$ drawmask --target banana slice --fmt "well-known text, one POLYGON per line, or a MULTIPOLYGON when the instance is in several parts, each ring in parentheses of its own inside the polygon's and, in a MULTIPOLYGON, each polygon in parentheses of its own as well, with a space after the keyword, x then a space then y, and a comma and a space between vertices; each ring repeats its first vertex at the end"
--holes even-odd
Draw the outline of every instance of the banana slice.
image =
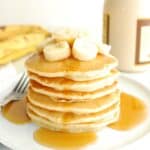
POLYGON ((51 37, 49 37, 47 38, 39 44, 38 49, 42 49, 47 45, 50 43, 51 43, 55 40, 51 37))
POLYGON ((57 29, 57 31, 53 32, 52 37, 56 39, 62 41, 60 40, 65 40, 66 41, 72 46, 76 38, 87 36, 89 36, 89 33, 84 31, 79 31, 74 29, 66 28, 59 28, 61 29, 57 29))
POLYGON ((53 41, 46 46, 45 47, 43 50, 44 55, 46 59, 46 60, 51 61, 55 61, 62 60, 69 57, 71 54, 71 50, 69 45, 68 42, 64 41, 60 41, 58 42, 54 40, 55 41, 53 41))
POLYGON ((73 30, 67 29, 60 29, 58 30, 52 34, 52 37, 56 39, 62 41, 60 40, 65 40, 66 41, 70 44, 72 45, 75 37, 75 34, 73 30))
POLYGON ((110 53, 111 47, 111 46, 106 44, 100 43, 102 44, 97 44, 98 48, 98 52, 102 54, 108 55, 110 53))
POLYGON ((77 38, 74 43, 73 45, 72 52, 73 56, 77 59, 83 61, 88 61, 93 59, 97 57, 96 56, 98 52, 98 48, 95 42, 88 38, 77 38))

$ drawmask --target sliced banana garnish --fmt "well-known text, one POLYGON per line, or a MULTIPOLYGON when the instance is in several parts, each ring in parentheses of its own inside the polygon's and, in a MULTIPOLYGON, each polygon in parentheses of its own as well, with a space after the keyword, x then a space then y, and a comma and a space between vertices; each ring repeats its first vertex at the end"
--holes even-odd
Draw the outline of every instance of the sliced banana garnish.
POLYGON ((44 40, 44 41, 39 44, 38 49, 43 49, 45 46, 54 41, 55 40, 51 37, 48 37, 48 38, 44 40))
POLYGON ((72 53, 75 58, 82 61, 88 61, 93 59, 97 57, 96 56, 98 52, 98 48, 95 42, 94 43, 91 39, 87 38, 77 38, 74 43, 72 49, 72 53))
POLYGON ((74 29, 66 28, 61 28, 56 31, 52 33, 52 37, 56 39, 62 41, 60 40, 64 40, 67 41, 72 47, 74 40, 75 42, 75 39, 80 37, 89 36, 89 33, 84 31, 79 31, 74 29))
POLYGON ((71 54, 71 50, 69 45, 67 41, 58 41, 60 42, 53 40, 55 41, 51 41, 51 43, 50 43, 46 46, 45 47, 43 50, 44 55, 46 59, 46 60, 51 61, 55 61, 62 60, 69 57, 71 54))
POLYGON ((61 29, 57 31, 52 34, 52 37, 57 38, 55 39, 62 41, 60 40, 65 40, 66 41, 70 44, 72 44, 74 42, 75 34, 73 30, 67 29, 61 29))
POLYGON ((102 54, 108 55, 110 53, 111 47, 112 46, 102 43, 101 44, 97 44, 98 48, 98 52, 102 54))
POLYGON ((53 30, 52 35, 52 36, 47 39, 39 46, 39 50, 42 50, 43 48, 43 52, 45 57, 48 61, 55 61, 64 59, 69 57, 71 54, 72 52, 73 57, 81 61, 88 61, 96 58, 96 57, 98 53, 106 55, 109 55, 111 48, 111 46, 103 43, 99 43, 96 38, 91 37, 89 32, 82 31, 69 28, 58 28, 57 30, 53 30))

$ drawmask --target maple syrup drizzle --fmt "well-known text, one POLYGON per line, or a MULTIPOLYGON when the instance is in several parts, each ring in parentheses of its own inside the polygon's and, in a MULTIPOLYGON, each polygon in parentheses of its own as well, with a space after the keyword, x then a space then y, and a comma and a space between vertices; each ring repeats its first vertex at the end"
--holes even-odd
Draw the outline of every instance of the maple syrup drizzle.
POLYGON ((16 124, 24 124, 30 122, 30 120, 26 113, 26 100, 25 98, 21 100, 13 101, 9 102, 9 103, 2 107, 2 113, 5 118, 9 121, 16 124))
POLYGON ((128 130, 133 128, 136 127, 136 126, 144 121, 147 115, 147 108, 143 101, 133 96, 126 93, 122 93, 121 95, 120 104, 120 113, 119 120, 117 122, 110 125, 109 126, 110 128, 118 130, 128 130))
POLYGON ((96 141, 96 134, 94 132, 80 133, 73 133, 61 132, 51 131, 47 129, 43 128, 40 128, 34 132, 34 139, 40 144, 51 148, 60 149, 67 149, 71 150, 81 148, 81 147, 86 146, 96 141))
MULTIPOLYGON (((59 132, 51 131, 47 129, 43 128, 40 128, 34 132, 34 138, 39 144, 52 148, 64 150, 68 149, 75 150, 79 149, 84 146, 86 146, 95 142, 97 137, 96 138, 96 133, 92 132, 82 133, 75 133, 59 132)), ((131 129, 135 127, 142 122, 146 118, 147 114, 147 109, 144 103, 139 99, 133 96, 126 93, 122 93, 121 95, 120 106, 121 106, 119 121, 108 126, 111 128, 117 130, 127 130, 131 129)), ((26 113, 26 99, 22 99, 24 100, 16 101, 12 101, 6 105, 2 108, 2 113, 5 118, 10 121, 16 124, 21 124, 28 123, 30 120, 26 113)))

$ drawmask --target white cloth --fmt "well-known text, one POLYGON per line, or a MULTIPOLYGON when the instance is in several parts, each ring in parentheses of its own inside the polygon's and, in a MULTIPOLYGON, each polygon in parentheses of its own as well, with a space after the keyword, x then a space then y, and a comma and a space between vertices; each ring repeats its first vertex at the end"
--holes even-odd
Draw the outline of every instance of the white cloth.
MULTIPOLYGON (((11 63, 7 65, 4 65, 4 66, 0 68, 0 102, 2 102, 3 101, 5 96, 11 92, 11 91, 14 87, 17 80, 17 73, 15 68, 11 63)), ((10 150, 10 149, 1 144, 0 145, 0 150, 10 150)))
POLYGON ((3 66, 0 68, 0 103, 2 102, 5 96, 9 94, 14 87, 15 83, 16 83, 17 77, 18 75, 16 70, 14 66, 10 63, 10 64, 3 66))

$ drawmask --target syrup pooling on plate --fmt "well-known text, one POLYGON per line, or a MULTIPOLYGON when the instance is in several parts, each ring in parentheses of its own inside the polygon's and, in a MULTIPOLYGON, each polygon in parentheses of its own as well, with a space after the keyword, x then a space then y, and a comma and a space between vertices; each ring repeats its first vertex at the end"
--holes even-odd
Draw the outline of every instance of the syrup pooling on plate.
POLYGON ((7 104, 3 107, 2 108, 2 113, 5 118, 11 122, 17 124, 24 124, 30 122, 30 120, 28 116, 27 117, 26 108, 26 100, 24 97, 24 99, 16 101, 12 101, 7 104))
POLYGON ((39 129, 35 131, 34 136, 34 138, 38 143, 51 148, 62 149, 67 149, 71 150, 75 149, 76 150, 84 146, 89 146, 87 145, 91 144, 96 141, 96 134, 93 132, 77 133, 73 133, 61 132, 51 131, 47 129, 43 128, 39 128, 39 129))
POLYGON ((131 129, 135 127, 139 124, 143 122, 146 118, 147 114, 147 108, 143 101, 133 96, 126 93, 122 93, 121 95, 120 104, 120 115, 119 120, 115 123, 112 124, 108 127, 110 127, 117 130, 127 130, 131 129))

